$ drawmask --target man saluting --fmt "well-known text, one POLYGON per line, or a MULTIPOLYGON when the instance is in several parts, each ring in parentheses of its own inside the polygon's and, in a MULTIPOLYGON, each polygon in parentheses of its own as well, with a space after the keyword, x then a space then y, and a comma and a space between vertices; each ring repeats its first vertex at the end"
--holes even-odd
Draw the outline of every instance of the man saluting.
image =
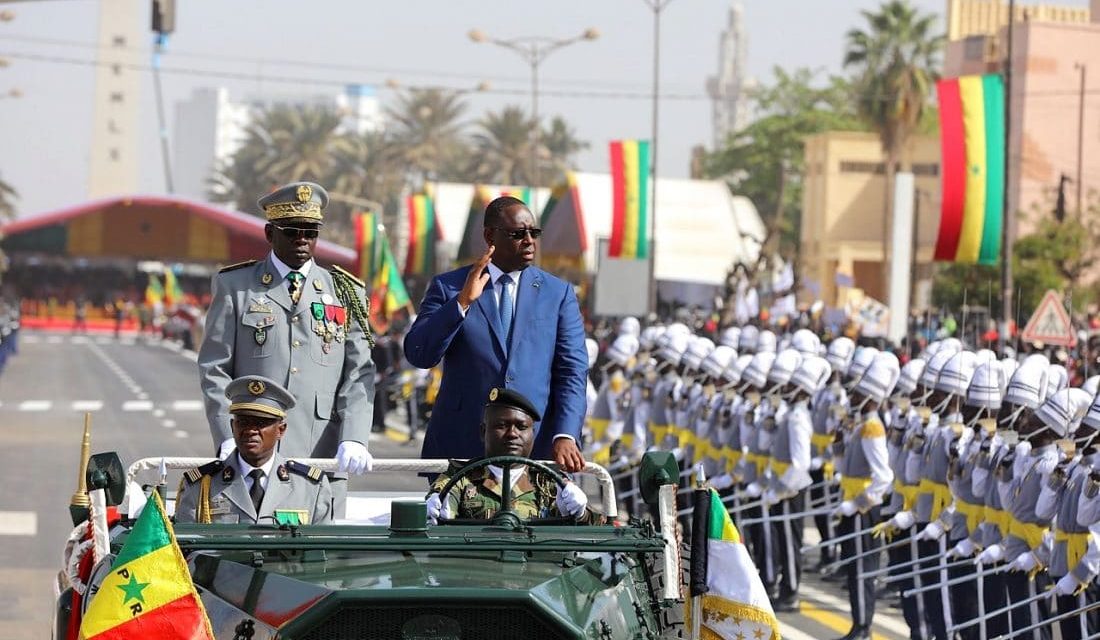
POLYGON ((483 236, 489 249, 472 265, 434 277, 427 290, 418 316, 404 342, 405 356, 412 365, 428 369, 443 361, 442 385, 428 426, 421 454, 423 458, 471 458, 484 453, 478 431, 482 401, 492 388, 514 389, 527 397, 543 418, 536 428, 533 456, 539 459, 551 458, 569 473, 583 469, 584 461, 577 444, 585 413, 588 362, 581 316, 572 285, 532 265, 541 231, 528 207, 517 198, 503 197, 491 201, 485 210, 483 236))

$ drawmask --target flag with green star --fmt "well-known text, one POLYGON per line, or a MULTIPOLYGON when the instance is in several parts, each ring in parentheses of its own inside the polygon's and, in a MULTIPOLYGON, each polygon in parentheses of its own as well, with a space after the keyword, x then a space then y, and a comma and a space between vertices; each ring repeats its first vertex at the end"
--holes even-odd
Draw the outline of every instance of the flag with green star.
POLYGON ((159 640, 213 640, 214 636, 202 602, 197 593, 159 496, 154 492, 135 524, 107 575, 92 598, 81 623, 80 636, 83 640, 117 640, 155 637, 159 640))

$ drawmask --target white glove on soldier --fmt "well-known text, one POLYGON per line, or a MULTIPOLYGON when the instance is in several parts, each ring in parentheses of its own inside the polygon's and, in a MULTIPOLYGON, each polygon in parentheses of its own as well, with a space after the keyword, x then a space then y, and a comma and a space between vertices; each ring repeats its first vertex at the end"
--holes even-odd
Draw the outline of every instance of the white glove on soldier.
POLYGON ((734 479, 729 473, 725 473, 712 478, 709 482, 711 487, 717 490, 723 490, 728 488, 734 484, 734 479))
POLYGON ((963 558, 972 556, 976 550, 972 542, 968 539, 962 539, 949 553, 949 557, 958 557, 963 558))
POLYGON ((753 481, 746 488, 744 493, 746 497, 754 499, 760 497, 763 491, 761 485, 757 482, 753 481))
POLYGON ((822 468, 824 463, 823 458, 815 456, 811 458, 810 469, 813 470, 818 470, 822 468))
POLYGON ((563 515, 577 518, 583 514, 588 503, 588 499, 585 493, 575 483, 569 482, 559 490, 556 500, 557 510, 563 515))
POLYGON ((362 443, 355 441, 342 441, 339 445, 336 457, 339 471, 355 474, 360 474, 371 471, 373 467, 373 457, 362 443))
POLYGON ((428 498, 426 502, 427 508, 427 520, 429 524, 438 524, 439 518, 450 519, 451 515, 449 512, 449 504, 443 504, 438 493, 432 493, 428 498))
POLYGON ((849 517, 853 515, 857 512, 857 508, 854 502, 850 500, 845 500, 830 513, 834 517, 849 517))
POLYGON ((1010 570, 1014 571, 1029 572, 1037 566, 1038 562, 1035 556, 1032 552, 1028 551, 1020 554, 1010 565, 1010 570))
POLYGON ((219 447, 218 458, 223 461, 228 458, 229 454, 236 448, 236 444, 234 438, 230 438, 222 442, 219 447))
POLYGON ((912 527, 915 523, 915 518, 910 511, 900 511, 891 518, 890 523, 894 528, 901 530, 906 530, 912 527))
POLYGON ((764 493, 762 497, 763 502, 765 506, 771 506, 777 504, 781 499, 775 490, 771 489, 767 489, 764 493))
POLYGON ((994 544, 984 550, 979 556, 979 560, 984 564, 991 564, 1003 560, 1004 556, 1003 547, 998 544, 994 544))
POLYGON ((942 527, 937 520, 928 524, 918 535, 918 541, 925 540, 931 541, 939 539, 944 533, 943 527, 942 527))
POLYGON ((1052 596, 1072 596, 1082 585, 1071 572, 1066 575, 1059 579, 1053 588, 1052 592, 1052 596))

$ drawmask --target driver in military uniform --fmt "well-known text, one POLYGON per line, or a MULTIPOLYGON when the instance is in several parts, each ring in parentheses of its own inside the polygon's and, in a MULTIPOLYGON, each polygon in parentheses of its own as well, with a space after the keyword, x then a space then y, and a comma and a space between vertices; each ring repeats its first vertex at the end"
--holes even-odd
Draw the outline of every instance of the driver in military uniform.
MULTIPOLYGON (((439 494, 452 476, 473 461, 452 460, 447 471, 434 480, 427 500, 429 521, 434 525, 441 518, 489 519, 501 509, 503 468, 492 465, 475 470, 455 484, 443 505, 439 494)), ((512 488, 512 509, 522 519, 570 517, 583 524, 597 523, 601 517, 587 508, 587 496, 576 484, 569 482, 560 491, 553 477, 538 468, 517 464, 510 469, 512 488)), ((505 456, 529 457, 534 444, 534 425, 541 417, 531 402, 518 391, 493 387, 484 408, 480 431, 486 457, 505 456)))
POLYGON ((275 381, 259 376, 245 376, 233 380, 226 388, 235 447, 224 460, 218 459, 184 473, 177 496, 175 522, 222 523, 280 523, 321 524, 333 519, 333 492, 327 476, 320 469, 284 458, 276 449, 287 430, 287 414, 295 405, 295 398, 275 381))

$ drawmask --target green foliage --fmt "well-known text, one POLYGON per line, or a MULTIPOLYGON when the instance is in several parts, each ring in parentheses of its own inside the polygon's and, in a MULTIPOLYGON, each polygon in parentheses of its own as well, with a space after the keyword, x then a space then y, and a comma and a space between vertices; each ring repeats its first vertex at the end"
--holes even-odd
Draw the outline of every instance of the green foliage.
POLYGON ((9 221, 14 219, 16 214, 16 209, 14 201, 18 199, 18 194, 13 186, 1 179, 0 180, 0 221, 9 221))

